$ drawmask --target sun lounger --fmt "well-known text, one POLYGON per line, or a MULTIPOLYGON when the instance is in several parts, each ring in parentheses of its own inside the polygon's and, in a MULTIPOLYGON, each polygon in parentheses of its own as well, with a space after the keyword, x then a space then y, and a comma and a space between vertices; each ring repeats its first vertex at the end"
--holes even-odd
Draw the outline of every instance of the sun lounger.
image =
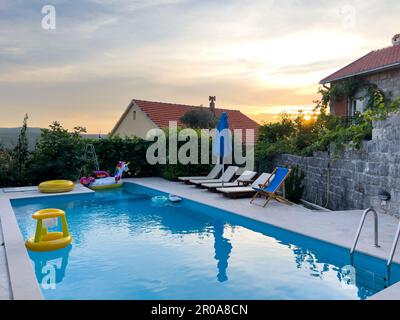
POLYGON ((179 180, 183 182, 188 182, 191 180, 205 180, 216 179, 219 174, 221 173, 222 169, 222 165, 220 164, 216 164, 207 176, 200 176, 182 177, 178 177, 179 180))
POLYGON ((231 198, 242 198, 251 197, 257 192, 252 188, 255 187, 260 187, 265 185, 265 184, 271 176, 271 174, 269 173, 263 173, 249 186, 241 186, 222 188, 217 188, 216 191, 221 193, 225 196, 231 198))
POLYGON ((191 183, 197 186, 202 187, 200 186, 204 183, 223 182, 221 181, 228 182, 232 179, 239 167, 235 166, 229 166, 225 171, 221 177, 217 179, 195 180, 190 180, 190 184, 191 183))
POLYGON ((284 183, 291 171, 290 169, 278 167, 272 173, 273 177, 270 177, 266 183, 266 184, 260 187, 253 187, 256 193, 249 203, 251 203, 259 196, 266 196, 266 201, 263 206, 264 208, 272 198, 278 201, 283 202, 287 204, 292 204, 283 197, 277 195, 277 191, 279 190, 281 186, 284 186, 284 183))
POLYGON ((224 184, 221 182, 207 183, 203 183, 202 186, 210 190, 211 191, 215 191, 215 189, 220 188, 233 187, 242 185, 246 183, 251 183, 253 178, 254 178, 257 173, 253 171, 245 170, 235 181, 231 182, 224 182, 224 184))

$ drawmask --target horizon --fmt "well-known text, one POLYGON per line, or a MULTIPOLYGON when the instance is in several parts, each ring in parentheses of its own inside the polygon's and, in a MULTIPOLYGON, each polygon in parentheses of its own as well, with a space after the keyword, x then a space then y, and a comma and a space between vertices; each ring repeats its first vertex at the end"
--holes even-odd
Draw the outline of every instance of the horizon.
POLYGON ((217 108, 237 109, 259 123, 277 117, 281 112, 296 113, 299 109, 310 111, 317 99, 320 80, 371 51, 390 46, 391 37, 399 32, 397 19, 400 3, 395 0, 338 2, 288 0, 284 1, 260 0, 249 3, 237 0, 226 3, 202 2, 187 0, 108 1, 86 0, 77 3, 61 0, 51 2, 56 10, 56 29, 46 30, 42 28, 42 7, 49 4, 45 1, 4 0, 0 4, 0 93, 1 127, 19 128, 26 112, 29 116, 29 127, 45 128, 54 121, 58 121, 66 128, 70 129, 78 125, 87 128, 88 134, 109 133, 133 98, 172 103, 208 106, 208 95, 217 95, 217 108), (382 18, 375 19, 378 12, 382 18))

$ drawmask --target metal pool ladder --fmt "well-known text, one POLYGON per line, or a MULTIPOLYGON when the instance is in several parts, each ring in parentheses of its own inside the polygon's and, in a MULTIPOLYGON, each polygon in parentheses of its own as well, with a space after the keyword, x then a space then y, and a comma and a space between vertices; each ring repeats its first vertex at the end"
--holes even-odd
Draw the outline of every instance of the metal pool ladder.
POLYGON ((85 149, 85 153, 84 156, 87 161, 88 159, 93 161, 95 166, 95 170, 99 171, 99 165, 97 156, 95 148, 93 144, 87 144, 85 149))
MULTIPOLYGON (((374 215, 374 241, 375 247, 379 248, 380 247, 378 243, 378 215, 374 208, 369 208, 364 211, 355 237, 354 240, 350 253, 351 265, 353 265, 353 258, 355 250, 357 244, 366 218, 369 212, 372 212, 374 215)), ((400 223, 399 226, 400 228, 400 223)))
POLYGON ((400 222, 399 222, 396 233, 395 238, 393 243, 387 263, 387 282, 389 286, 390 284, 390 279, 391 267, 399 239, 400 235, 400 222))

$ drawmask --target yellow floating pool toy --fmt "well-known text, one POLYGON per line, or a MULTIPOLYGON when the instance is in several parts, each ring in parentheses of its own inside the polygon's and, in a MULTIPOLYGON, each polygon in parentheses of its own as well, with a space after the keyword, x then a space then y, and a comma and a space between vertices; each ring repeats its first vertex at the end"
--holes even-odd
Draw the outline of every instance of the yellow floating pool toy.
POLYGON ((72 242, 72 238, 69 232, 65 214, 64 210, 50 208, 37 211, 31 217, 37 221, 35 236, 28 239, 25 244, 28 249, 34 251, 40 251, 40 252, 57 250, 63 248, 67 246, 72 242), (46 219, 54 219, 52 220, 61 218, 62 232, 48 232, 47 227, 46 219))
POLYGON ((68 192, 73 190, 75 186, 73 182, 68 180, 50 180, 52 181, 48 181, 40 183, 38 187, 39 191, 43 193, 57 193, 68 192))

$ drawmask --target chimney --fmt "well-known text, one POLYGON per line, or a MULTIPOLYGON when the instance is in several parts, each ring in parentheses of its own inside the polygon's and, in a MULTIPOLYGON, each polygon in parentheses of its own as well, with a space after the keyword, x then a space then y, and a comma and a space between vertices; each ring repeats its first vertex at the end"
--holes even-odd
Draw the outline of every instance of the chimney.
POLYGON ((210 103, 209 102, 210 111, 213 113, 214 117, 216 113, 215 112, 215 106, 216 96, 209 96, 209 101, 210 103))
POLYGON ((393 46, 400 45, 400 34, 397 34, 393 36, 392 41, 393 46))

